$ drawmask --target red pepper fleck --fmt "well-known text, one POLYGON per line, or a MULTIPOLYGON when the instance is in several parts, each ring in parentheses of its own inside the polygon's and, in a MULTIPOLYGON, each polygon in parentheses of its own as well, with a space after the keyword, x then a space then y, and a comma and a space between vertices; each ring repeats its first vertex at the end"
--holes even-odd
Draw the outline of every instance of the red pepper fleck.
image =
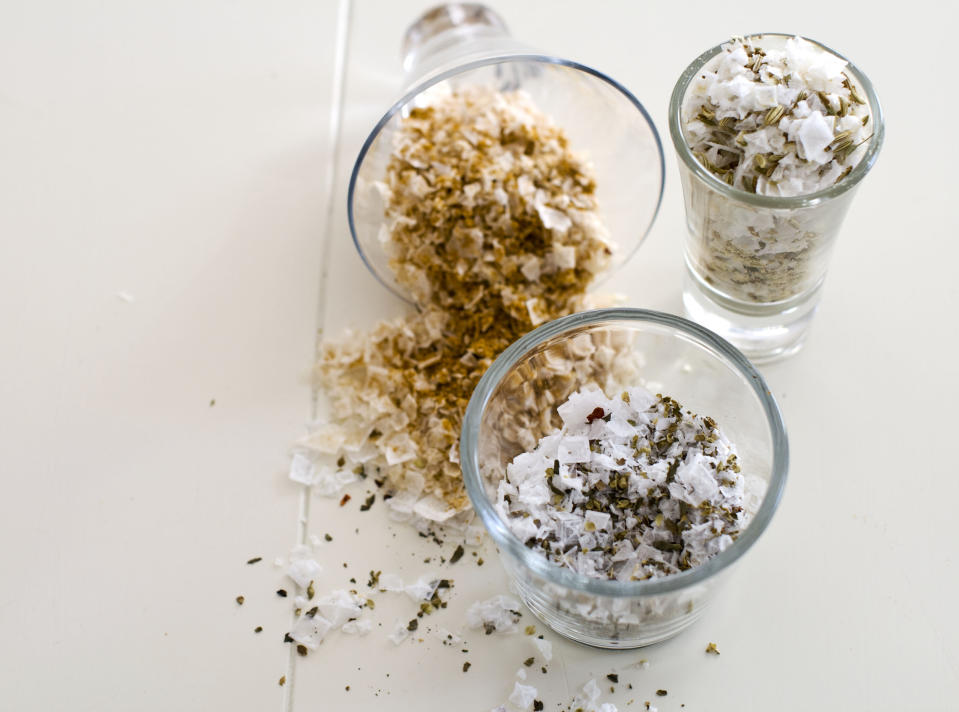
POLYGON ((605 412, 602 407, 597 406, 586 418, 586 423, 591 425, 594 420, 603 418, 605 416, 605 412))
POLYGON ((344 506, 351 499, 351 495, 349 494, 344 494, 339 503, 339 506, 344 506))

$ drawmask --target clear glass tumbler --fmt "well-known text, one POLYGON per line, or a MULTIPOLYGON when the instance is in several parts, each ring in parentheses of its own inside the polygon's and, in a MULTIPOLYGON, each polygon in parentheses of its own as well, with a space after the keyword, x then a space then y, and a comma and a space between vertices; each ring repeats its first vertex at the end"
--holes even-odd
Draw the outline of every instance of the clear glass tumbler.
POLYGON ((402 122, 414 108, 428 105, 434 97, 476 84, 503 92, 521 90, 566 133, 571 149, 591 163, 596 182, 596 197, 602 218, 615 248, 605 275, 609 275, 631 257, 649 232, 661 203, 664 178, 664 155, 659 135, 646 109, 625 87, 595 69, 558 57, 542 54, 511 38, 502 19, 491 10, 477 3, 453 3, 429 9, 407 30, 403 44, 404 93, 377 123, 359 152, 350 180, 348 195, 348 221, 356 247, 365 264, 386 288, 407 301, 413 301, 408 289, 398 281, 387 246, 384 199, 380 188, 394 149, 394 140, 402 122))
POLYGON ((732 564, 756 542, 772 518, 784 489, 788 464, 788 444, 781 412, 759 373, 738 350, 703 327, 677 316, 637 309, 610 309, 579 313, 545 324, 512 344, 483 376, 468 405, 461 434, 461 463, 466 488, 474 508, 497 545, 502 562, 515 588, 535 615, 559 633, 577 641, 604 648, 632 648, 651 644, 675 635, 698 618, 732 564), (746 485, 748 524, 731 546, 701 565, 674 575, 639 581, 622 581, 591 578, 562 567, 530 549, 511 532, 494 507, 498 485, 513 457, 532 448, 536 441, 561 425, 555 409, 572 392, 590 384, 602 388, 609 396, 635 384, 669 395, 694 412, 712 417, 737 448, 746 485))
MULTIPOLYGON (((828 47, 813 42, 819 49, 847 61, 846 74, 867 103, 873 134, 859 149, 858 163, 846 177, 822 191, 794 197, 756 195, 730 186, 707 170, 693 154, 684 133, 686 118, 683 114, 688 88, 702 68, 724 49, 721 44, 700 55, 681 75, 673 90, 669 108, 669 130, 679 159, 678 163, 685 201, 686 217, 684 308, 689 317, 725 337, 758 364, 792 355, 801 347, 818 304, 831 250, 858 185, 874 164, 884 139, 883 113, 871 83, 861 71, 828 47)), ((780 48, 791 35, 763 33, 747 37, 757 47, 780 48)))

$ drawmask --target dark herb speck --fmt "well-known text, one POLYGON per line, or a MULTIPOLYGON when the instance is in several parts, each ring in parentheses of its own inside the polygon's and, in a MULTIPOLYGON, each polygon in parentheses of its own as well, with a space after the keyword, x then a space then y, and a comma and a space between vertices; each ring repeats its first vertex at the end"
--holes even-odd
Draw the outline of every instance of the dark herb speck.
POLYGON ((464 555, 465 551, 462 545, 458 545, 449 560, 449 564, 454 564, 459 561, 462 557, 464 555))

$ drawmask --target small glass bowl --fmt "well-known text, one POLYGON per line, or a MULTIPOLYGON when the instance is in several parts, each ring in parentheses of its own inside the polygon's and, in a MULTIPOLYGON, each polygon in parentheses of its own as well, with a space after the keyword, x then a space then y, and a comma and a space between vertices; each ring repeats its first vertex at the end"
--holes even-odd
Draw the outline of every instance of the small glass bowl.
POLYGON ((399 99, 378 122, 362 147, 355 163, 348 188, 348 221, 353 240, 364 263, 385 287, 408 302, 414 302, 407 288, 397 281, 384 241, 386 225, 384 200, 377 184, 384 180, 393 148, 393 138, 412 109, 453 90, 472 85, 489 86, 501 91, 523 90, 566 133, 571 149, 593 165, 600 214, 615 246, 609 267, 595 282, 612 273, 635 253, 653 224, 662 199, 664 179, 664 157, 660 137, 646 109, 625 87, 598 71, 575 62, 520 49, 517 43, 488 41, 464 63, 447 62, 399 99))
POLYGON ((729 343, 699 325, 676 316, 640 309, 606 309, 576 314, 546 324, 516 341, 499 356, 478 384, 467 407, 461 434, 461 463, 466 489, 473 505, 498 548, 504 566, 515 588, 535 615, 559 633, 577 641, 604 648, 632 648, 652 644, 675 635, 698 618, 731 565, 751 547, 767 527, 777 507, 785 485, 788 463, 787 437, 781 413, 764 380, 746 358, 729 343), (554 564, 516 539, 494 508, 497 486, 511 460, 558 425, 555 409, 574 390, 595 384, 611 395, 635 384, 671 397, 698 414, 711 416, 738 449, 751 519, 734 543, 704 564, 681 573, 642 581, 620 581, 590 578, 554 564))
MULTIPOLYGON (((864 98, 872 130, 870 138, 852 154, 859 160, 847 177, 817 192, 790 197, 759 195, 732 187, 706 169, 693 154, 686 136, 685 106, 690 88, 705 66, 725 50, 723 43, 703 53, 685 69, 672 91, 669 108, 669 129, 676 153, 685 202, 687 231, 684 246, 686 269, 683 303, 689 317, 729 339, 755 363, 766 363, 790 356, 802 347, 819 303, 832 249, 859 184, 875 164, 884 139, 884 119, 879 99, 867 76, 838 52, 807 38, 801 38, 827 56, 843 61, 848 78, 864 98), (755 242, 759 247, 743 247, 755 242)), ((795 35, 761 32, 744 38, 759 48, 781 50, 795 35)))

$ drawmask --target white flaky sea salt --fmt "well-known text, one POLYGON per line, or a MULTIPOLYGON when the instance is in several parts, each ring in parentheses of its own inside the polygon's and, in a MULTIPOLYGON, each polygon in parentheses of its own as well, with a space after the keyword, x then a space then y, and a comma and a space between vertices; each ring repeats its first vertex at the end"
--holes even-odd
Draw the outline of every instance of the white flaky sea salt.
POLYGON ((570 706, 571 709, 582 710, 585 712, 617 712, 617 707, 611 703, 598 703, 601 693, 595 679, 590 679, 575 696, 570 706))
POLYGON ((343 590, 335 590, 323 596, 315 598, 308 603, 311 607, 300 613, 288 635, 295 642, 311 650, 316 650, 325 637, 332 631, 349 627, 348 632, 361 635, 369 631, 371 624, 367 621, 359 621, 360 617, 363 613, 366 599, 357 594, 343 590))
POLYGON ((286 571, 287 576, 302 588, 306 588, 312 581, 316 581, 322 572, 322 568, 313 558, 303 558, 291 561, 286 571))
POLYGON ((546 663, 551 662, 553 655, 551 642, 539 637, 531 639, 546 663))
POLYGON ((689 147, 706 168, 736 188, 769 196, 797 196, 819 191, 845 177, 862 156, 854 149, 868 140, 871 133, 868 105, 845 71, 846 61, 799 37, 787 39, 782 48, 770 47, 761 38, 733 39, 703 67, 689 85, 683 106, 684 130, 689 147))
POLYGON ((521 684, 520 682, 516 682, 513 690, 508 699, 509 703, 519 710, 527 710, 531 708, 536 697, 537 693, 537 688, 533 686, 521 684))
POLYGON ((845 180, 867 153, 877 122, 864 90, 843 59, 804 39, 760 35, 728 42, 689 80, 679 116, 684 140, 698 164, 735 190, 722 192, 703 180, 683 174, 689 236, 686 248, 687 261, 695 276, 730 299, 751 304, 770 304, 791 299, 817 288, 825 273, 829 245, 836 237, 845 203, 826 199, 812 207, 795 200, 773 207, 757 203, 751 194, 776 198, 796 198, 825 190, 845 180))
POLYGON ((515 457, 498 487, 496 509, 514 535, 550 560, 588 577, 639 580, 671 574, 699 565, 731 545, 745 523, 744 484, 734 448, 711 418, 695 415, 667 396, 656 396, 637 386, 611 399, 598 389, 582 389, 557 408, 564 427, 540 439, 534 450, 515 457))

